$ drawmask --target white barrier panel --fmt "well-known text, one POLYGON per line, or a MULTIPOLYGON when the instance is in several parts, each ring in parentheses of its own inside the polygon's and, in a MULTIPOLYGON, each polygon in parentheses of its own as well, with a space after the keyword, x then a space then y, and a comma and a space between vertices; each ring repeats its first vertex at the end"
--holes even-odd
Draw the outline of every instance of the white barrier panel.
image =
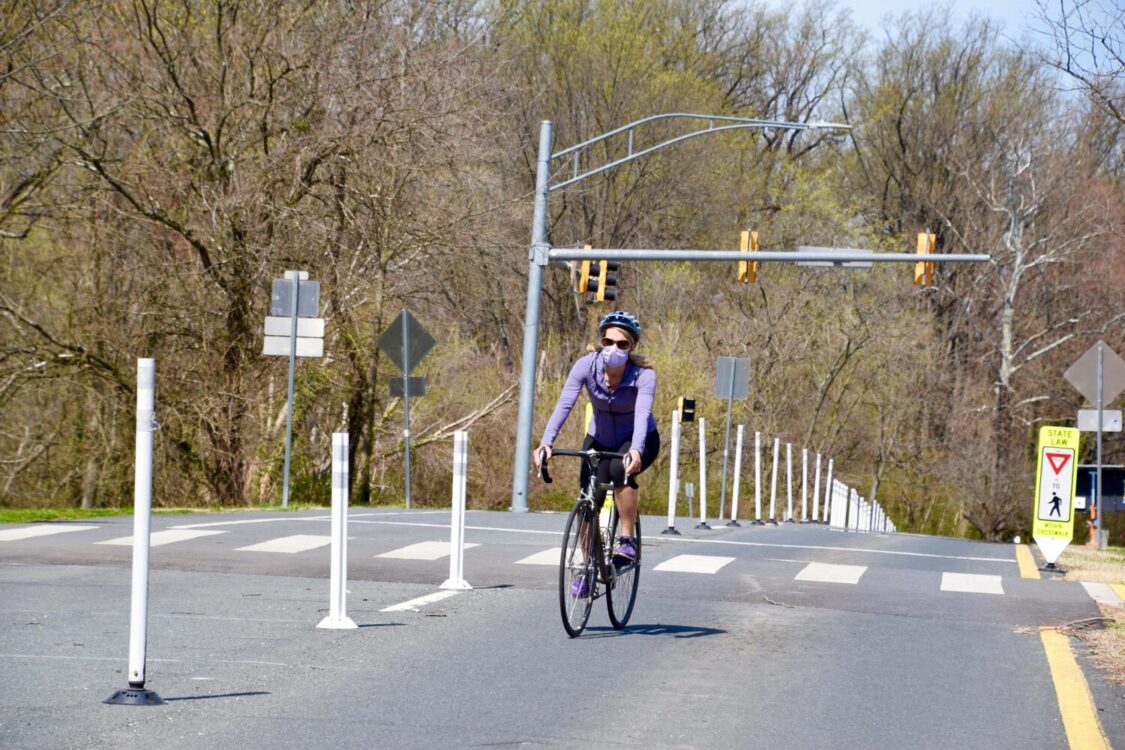
POLYGON ((737 519, 740 486, 741 468, 741 460, 743 443, 744 429, 744 425, 738 425, 736 435, 736 451, 732 492, 732 506, 730 520, 727 526, 739 526, 737 519))
POLYGON ((705 429, 705 419, 701 417, 698 419, 699 427, 699 481, 700 489, 699 495, 700 521, 695 528, 700 529, 709 529, 706 508, 707 503, 706 470, 705 429))
POLYGON ((128 688, 116 692, 103 703, 122 705, 159 705, 165 703, 155 691, 145 689, 146 675, 147 621, 153 466, 153 433, 157 427, 155 416, 155 359, 138 359, 137 372, 133 546, 128 677, 128 688))
POLYGON ((467 452, 468 432, 461 430, 454 432, 452 499, 450 549, 450 569, 449 578, 441 584, 440 589, 467 590, 473 587, 463 578, 464 544, 464 537, 467 485, 467 452))
POLYGON ((679 411, 674 409, 672 417, 672 438, 669 481, 667 528, 661 533, 676 535, 680 534, 675 528, 676 505, 678 497, 679 485, 679 463, 681 434, 682 430, 679 411))
POLYGON ((329 613, 316 627, 328 629, 353 629, 357 627, 356 623, 346 615, 347 573, 347 529, 349 494, 349 433, 332 433, 331 538, 330 581, 330 602, 329 613))
MULTIPOLYGON (((821 464, 821 453, 816 453, 814 476, 813 507, 813 522, 820 522, 819 506, 820 504, 820 486, 821 464)), ((824 521, 827 522, 828 514, 826 504, 824 516, 824 521)))
POLYGON ((848 500, 847 487, 837 480, 833 480, 831 487, 832 506, 831 510, 830 525, 835 528, 846 529, 847 520, 848 500))
POLYGON ((779 438, 775 438, 774 443, 772 465, 770 507, 768 523, 777 526, 776 505, 778 470, 779 452, 780 442, 779 438))

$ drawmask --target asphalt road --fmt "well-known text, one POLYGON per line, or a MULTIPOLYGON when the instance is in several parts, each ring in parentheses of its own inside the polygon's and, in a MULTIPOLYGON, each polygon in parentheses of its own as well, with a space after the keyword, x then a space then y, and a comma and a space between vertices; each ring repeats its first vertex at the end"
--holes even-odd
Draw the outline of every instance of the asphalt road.
MULTIPOLYGON (((474 589, 399 610, 394 607, 434 593, 448 576, 448 513, 353 509, 350 516, 348 615, 360 626, 354 630, 316 629, 328 608, 329 518, 327 512, 154 516, 150 591, 147 684, 168 702, 158 707, 109 706, 100 702, 126 684, 132 519, 125 517, 61 524, 0 527, 0 748, 99 748, 125 745, 204 748, 646 747, 657 748, 1068 748, 1055 689, 1036 628, 1098 616, 1098 607, 1079 583, 1020 578, 1013 547, 909 535, 873 536, 798 525, 696 531, 683 522, 681 537, 661 536, 662 519, 645 517, 646 546, 638 603, 628 629, 614 632, 599 600, 585 636, 569 640, 559 621, 554 560, 565 515, 468 512, 464 576, 474 589)), ((1073 642, 1110 743, 1125 748, 1123 694, 1085 660, 1083 641, 1073 642)))

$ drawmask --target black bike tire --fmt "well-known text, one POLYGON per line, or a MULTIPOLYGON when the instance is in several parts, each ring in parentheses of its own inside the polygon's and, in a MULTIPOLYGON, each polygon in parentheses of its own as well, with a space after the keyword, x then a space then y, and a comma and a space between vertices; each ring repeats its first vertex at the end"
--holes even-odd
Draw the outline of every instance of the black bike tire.
MULTIPOLYGON (((607 588, 606 594, 608 614, 613 628, 620 630, 626 626, 634 609, 639 582, 641 563, 641 530, 639 514, 635 526, 637 558, 635 563, 625 567, 622 572, 616 573, 612 582, 607 588)), ((619 518, 615 507, 612 512, 610 527, 610 540, 616 540, 619 518)))
POLYGON ((560 612, 564 627, 570 637, 576 637, 582 633, 588 621, 592 607, 597 576, 595 571, 596 557, 593 547, 597 540, 595 529, 596 519, 587 501, 577 500, 568 518, 564 533, 560 557, 559 576, 559 594, 560 612), (582 524, 587 524, 591 530, 586 539, 585 562, 579 574, 588 576, 590 589, 587 597, 578 600, 570 595, 575 576, 575 569, 571 564, 571 553, 581 542, 581 534, 582 524))

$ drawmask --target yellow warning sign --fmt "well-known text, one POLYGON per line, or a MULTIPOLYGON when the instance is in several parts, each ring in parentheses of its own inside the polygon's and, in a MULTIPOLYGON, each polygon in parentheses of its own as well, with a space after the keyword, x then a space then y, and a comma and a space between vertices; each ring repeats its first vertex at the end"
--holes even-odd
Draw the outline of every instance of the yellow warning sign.
POLYGON ((1068 540, 1072 539, 1074 519, 1073 504, 1076 486, 1079 442, 1079 430, 1072 428, 1045 426, 1040 429, 1036 475, 1033 535, 1037 540, 1041 537, 1051 537, 1068 540))

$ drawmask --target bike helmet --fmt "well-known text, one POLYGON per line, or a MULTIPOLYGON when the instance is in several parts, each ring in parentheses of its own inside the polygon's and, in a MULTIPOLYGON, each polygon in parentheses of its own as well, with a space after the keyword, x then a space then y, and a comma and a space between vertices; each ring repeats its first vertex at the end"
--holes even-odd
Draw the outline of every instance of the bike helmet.
POLYGON ((641 336, 642 328, 638 319, 630 313, 620 310, 615 310, 605 315, 598 324, 598 331, 603 334, 608 327, 617 327, 629 332, 635 341, 639 341, 641 336))

